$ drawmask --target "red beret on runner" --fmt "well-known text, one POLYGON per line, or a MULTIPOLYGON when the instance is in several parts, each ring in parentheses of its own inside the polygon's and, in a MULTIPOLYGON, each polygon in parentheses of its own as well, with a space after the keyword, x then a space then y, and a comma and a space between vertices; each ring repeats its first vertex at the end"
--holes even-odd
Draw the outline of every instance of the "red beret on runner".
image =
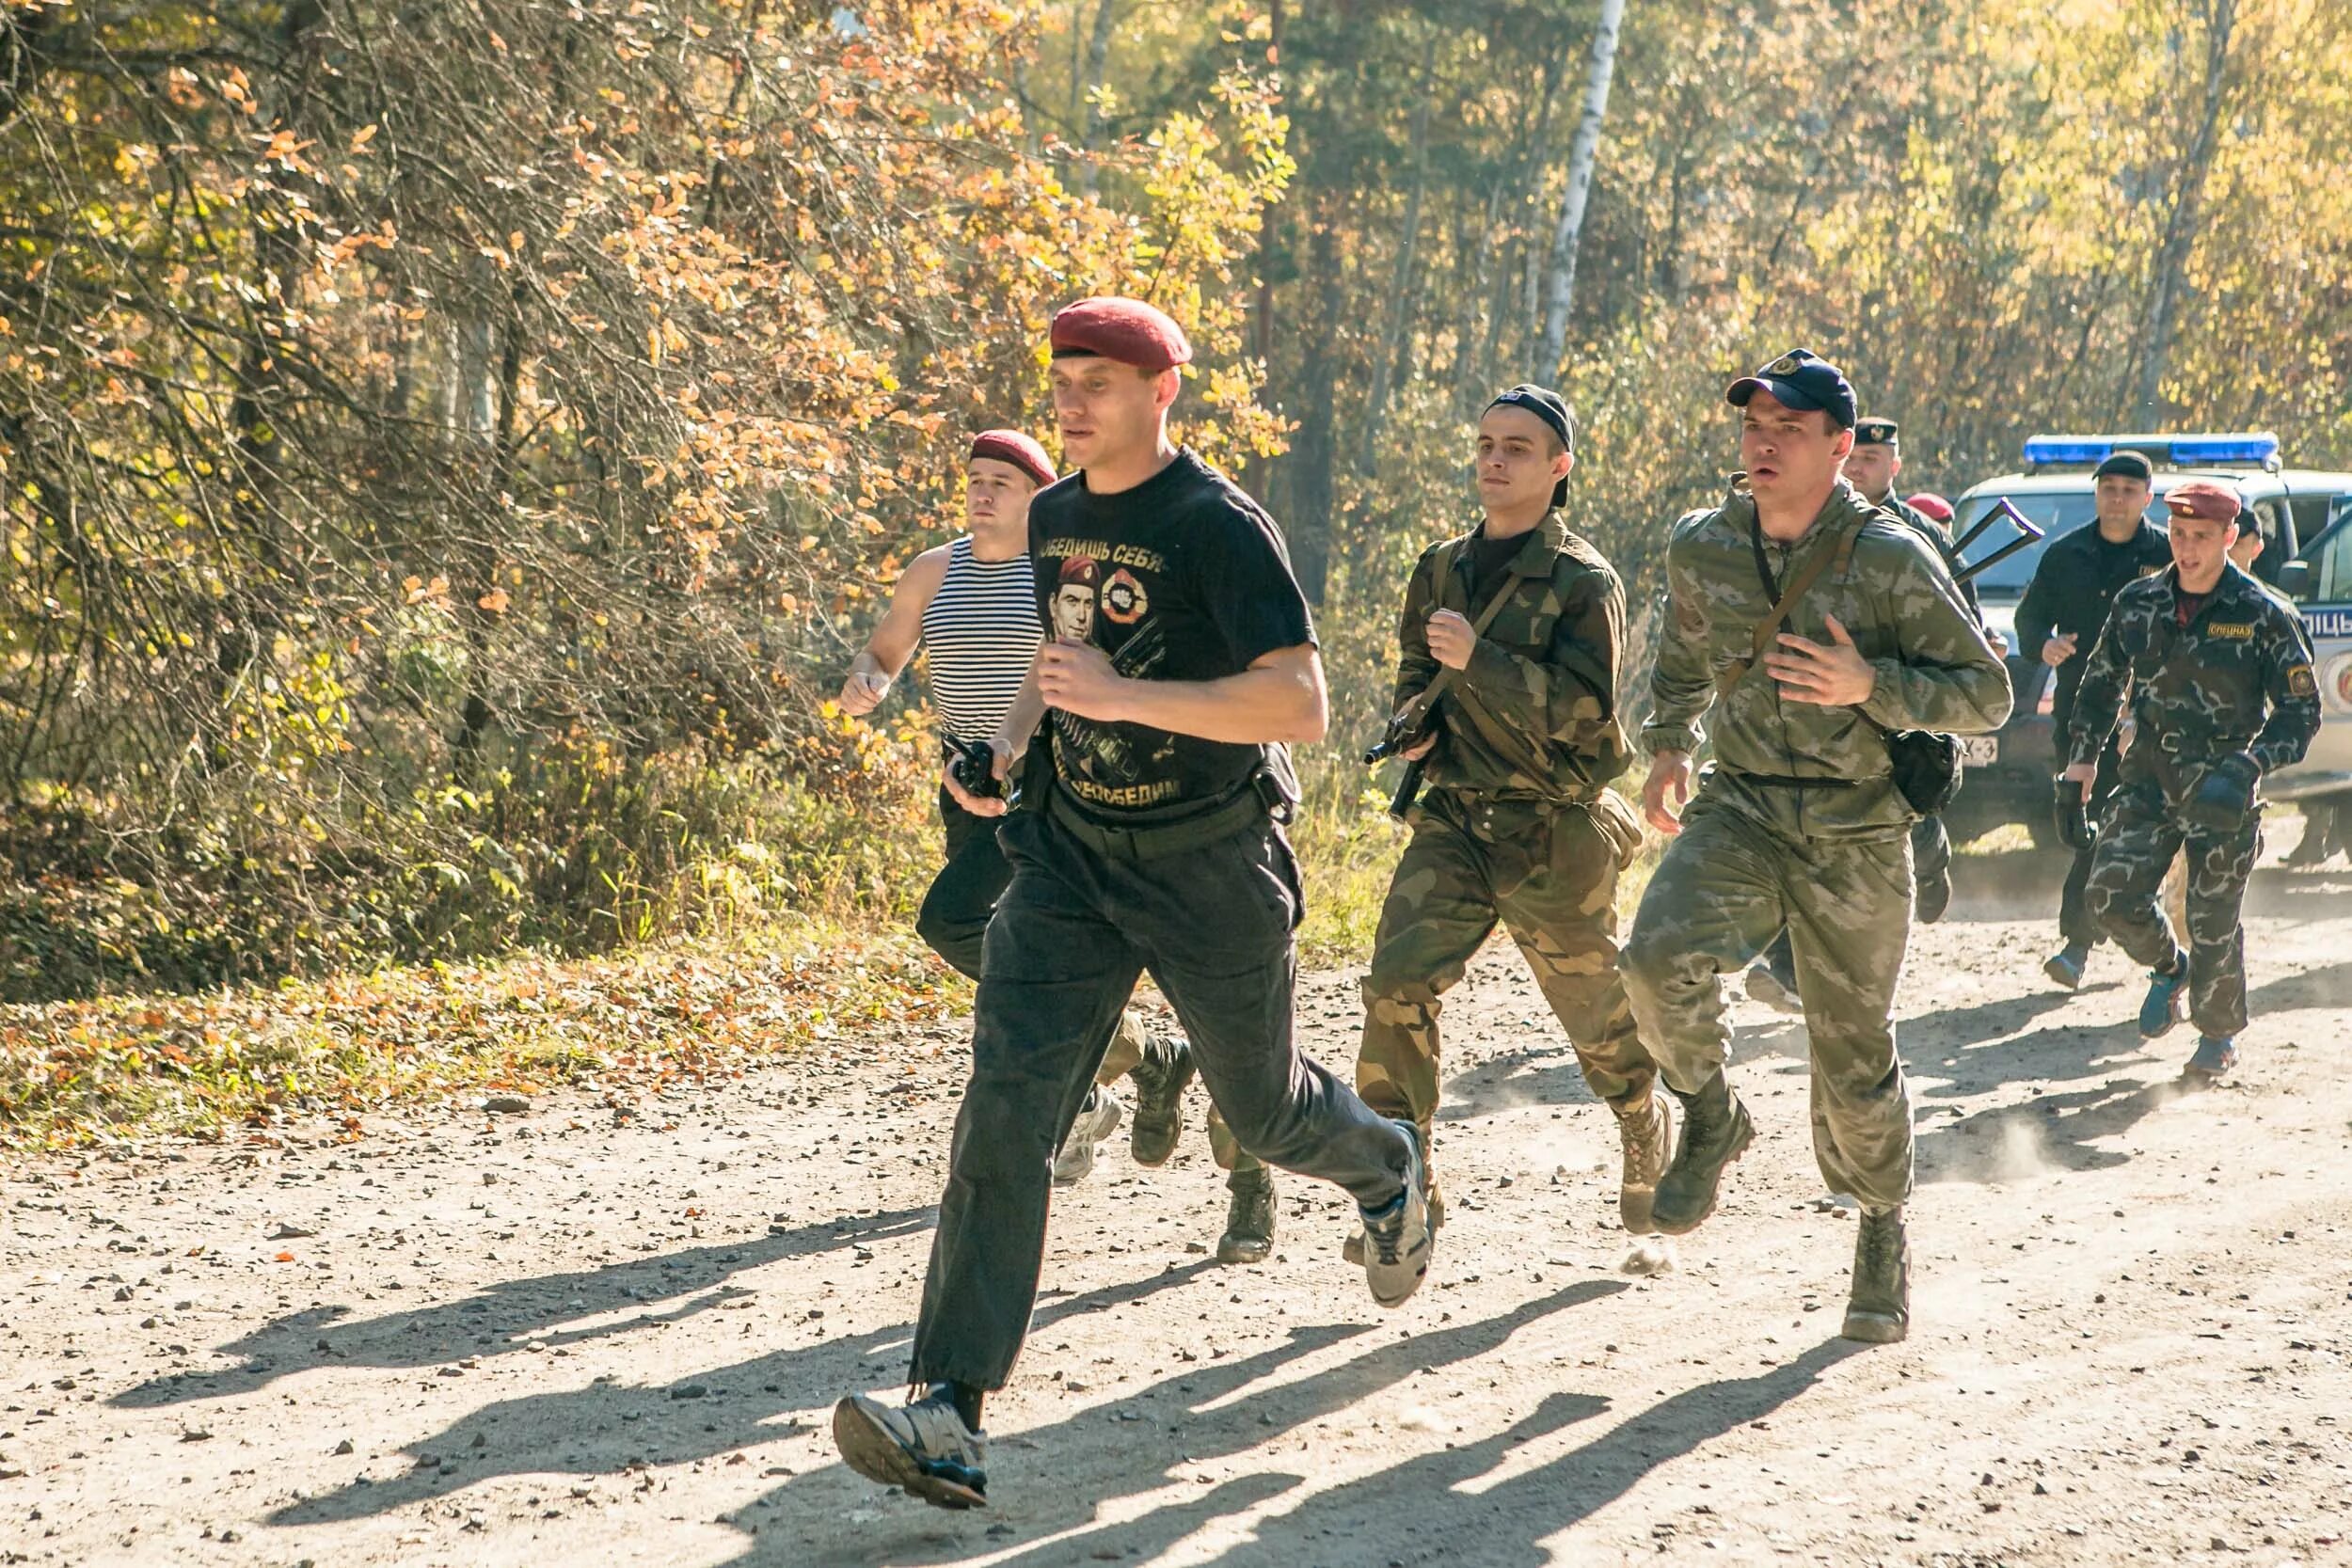
POLYGON ((1949 524, 1952 520, 1955 512, 1949 502, 1938 495, 1924 492, 1908 497, 1907 504, 1934 521, 1949 524))
POLYGON ((1050 327, 1053 356, 1097 356, 1132 365, 1151 374, 1190 362, 1192 350, 1182 328, 1168 315, 1142 301, 1120 297, 1103 297, 1077 302, 1057 312, 1050 327))
POLYGON ((1041 444, 1023 432, 1008 429, 994 429, 979 433, 973 441, 966 460, 987 458, 1008 463, 1028 473, 1040 486, 1053 484, 1057 477, 1052 462, 1041 444))
POLYGON ((2242 509, 2242 499, 2233 487, 2221 483, 2199 480, 2177 485, 2167 491, 2164 500, 2174 517, 2192 517, 2226 524, 2234 522, 2242 509))

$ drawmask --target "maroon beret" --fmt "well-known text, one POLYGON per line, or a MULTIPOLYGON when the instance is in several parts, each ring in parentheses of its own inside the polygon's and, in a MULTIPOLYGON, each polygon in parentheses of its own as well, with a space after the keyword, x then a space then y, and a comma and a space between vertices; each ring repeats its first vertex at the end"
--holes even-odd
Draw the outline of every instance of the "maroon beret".
POLYGON ((1050 327, 1053 356, 1097 356, 1129 364, 1152 374, 1191 362, 1192 349, 1182 328, 1165 313, 1142 301, 1120 297, 1101 297, 1074 303, 1057 313, 1050 327))
POLYGON ((2242 508, 2242 499, 2233 487, 2217 482, 2199 480, 2173 486, 2163 499, 2174 517, 2192 517, 2225 524, 2234 523, 2242 508))
POLYGON ((1009 429, 993 429, 978 434, 972 442, 966 460, 984 458, 1004 462, 1025 471, 1041 486, 1053 484, 1057 477, 1051 459, 1039 442, 1023 432, 1009 429))

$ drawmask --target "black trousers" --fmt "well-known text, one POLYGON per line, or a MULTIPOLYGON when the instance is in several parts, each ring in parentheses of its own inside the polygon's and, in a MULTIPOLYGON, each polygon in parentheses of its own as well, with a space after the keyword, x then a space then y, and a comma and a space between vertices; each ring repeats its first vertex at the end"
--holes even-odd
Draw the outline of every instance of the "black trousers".
POLYGON ((980 817, 963 809, 943 786, 937 799, 946 836, 946 860, 928 891, 916 919, 916 930, 921 939, 955 969, 975 982, 980 977, 985 932, 991 916, 1010 881, 1013 873, 998 845, 995 826, 1003 818, 980 817))
MULTIPOLYGON (((2059 919, 2062 942, 2093 948, 2108 938, 2104 925, 2091 911, 2088 891, 2096 847, 2096 837, 2091 845, 2073 852, 2073 858, 2062 888, 2059 919)), ((2120 747, 2112 738, 2102 754, 2088 803, 2088 815, 2093 823, 2103 823, 2112 813, 2120 766, 2120 747)))
POLYGON ((1007 816, 997 837, 1014 874, 988 928, 976 1011, 973 1069, 959 1114, 913 1355, 913 1382, 952 1380, 990 1390, 1003 1386, 1025 1338, 1040 1277, 1050 1195, 1049 1158, 1072 1125, 1137 977, 1148 968, 1187 1033, 1201 1081, 1242 1148, 1275 1165, 1337 1183, 1364 1206, 1383 1206, 1400 1193, 1410 1157, 1407 1136, 1296 1048, 1293 1037, 1295 958, 1293 933, 1301 910, 1295 862, 1278 826, 1261 817, 1220 841, 1143 863, 1096 852, 1041 810, 1007 816))

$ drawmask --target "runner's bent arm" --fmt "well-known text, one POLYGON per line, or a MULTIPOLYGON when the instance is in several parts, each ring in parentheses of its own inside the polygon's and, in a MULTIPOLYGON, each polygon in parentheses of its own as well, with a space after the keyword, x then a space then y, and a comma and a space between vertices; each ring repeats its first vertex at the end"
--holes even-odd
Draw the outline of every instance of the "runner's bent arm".
POLYGON ((1391 713, 1401 712, 1432 682, 1440 664, 1430 651, 1427 639, 1427 620, 1438 604, 1435 562, 1442 552, 1442 546, 1433 546, 1421 557, 1408 582, 1399 625, 1399 657, 1391 713))
POLYGON ((838 699, 843 708, 861 716, 878 705, 920 643, 923 614, 939 590, 947 569, 948 547, 939 546, 920 554, 903 571, 895 588, 890 607, 854 659, 838 699))
POLYGON ((1714 699, 1707 627, 1697 587, 1677 565, 1671 544, 1667 555, 1668 597, 1660 649, 1651 682, 1651 715, 1643 731, 1643 742, 1652 752, 1695 752, 1703 735, 1699 721, 1714 699))
POLYGON ((1518 654, 1486 638, 1479 638, 1464 673, 1465 687, 1475 690, 1488 709, 1527 734, 1582 753, 1613 734, 1615 679, 1623 644, 1625 608, 1623 589, 1613 577, 1595 573, 1580 578, 1560 616, 1546 657, 1540 660, 1518 654))
POLYGON ((2119 595, 2117 605, 2098 636, 2077 691, 2073 711, 2068 756, 2071 764, 2084 766, 2095 765, 2118 725, 2130 680, 2129 659, 2122 628, 2130 612, 2124 607, 2124 595, 2119 595))
POLYGON ((1866 715, 1890 730, 1926 730, 1952 734, 1980 734, 1998 729, 2010 715, 2014 697, 2004 661, 1992 649, 1977 618, 1968 610, 1949 575, 1929 552, 1923 541, 1908 540, 1911 569, 1897 577, 1891 595, 1900 636, 1900 657, 1871 659, 1877 679, 1869 697, 1860 705, 1866 715))
POLYGON ((2265 639, 2265 694, 2270 708, 2264 727, 2248 750, 2265 774, 2302 760, 2321 725, 2322 712, 2312 668, 2313 650, 2299 617, 2284 610, 2265 620, 2258 634, 2265 639))
POLYGON ((1127 722, 1203 739, 1234 744, 1301 743, 1321 739, 1327 726, 1327 700, 1319 654, 1311 643, 1275 650, 1257 657, 1239 674, 1196 682, 1134 679, 1118 674, 1101 650, 1086 644, 1049 643, 1041 648, 1036 677, 1044 704, 1101 722, 1127 722))

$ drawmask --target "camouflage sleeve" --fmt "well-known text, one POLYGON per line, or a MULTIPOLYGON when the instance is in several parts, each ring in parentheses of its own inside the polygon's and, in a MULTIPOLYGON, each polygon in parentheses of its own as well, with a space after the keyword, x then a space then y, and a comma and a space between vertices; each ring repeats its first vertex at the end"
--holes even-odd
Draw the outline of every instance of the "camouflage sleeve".
POLYGON ((1649 751, 1696 752, 1703 738, 1702 718, 1714 699, 1706 619, 1699 589, 1681 553, 1670 544, 1666 557, 1667 598, 1658 654, 1650 685, 1651 713, 1642 732, 1643 746, 1649 751))
POLYGON ((2132 613, 2120 596, 2092 647, 2074 699, 2066 752, 2070 764, 2096 764, 2117 728, 2130 684, 2130 664, 2125 644, 2128 633, 2123 629, 2132 613))
POLYGON ((2006 666, 1991 647, 1979 622, 1964 604, 1948 572, 1931 557, 1923 541, 1905 535, 1901 548, 1874 552, 1871 568, 1886 573, 1881 597, 1889 604, 1899 634, 1899 657, 1871 660, 1878 682, 1861 707, 1867 716, 1890 730, 1924 730, 1953 734, 1980 734, 1997 729, 2009 717, 2013 698, 2006 666))
POLYGON ((1428 685, 1440 666, 1427 646, 1426 626, 1436 602, 1435 559, 1440 552, 1435 546, 1421 556, 1408 581, 1399 626, 1399 657, 1391 713, 1399 712, 1428 685))
POLYGON ((2282 609, 2265 619, 2265 635, 2270 644, 2265 653, 2265 682, 2269 709, 2265 723, 2249 752, 2265 774, 2301 761, 2321 726, 2322 714, 2313 665, 2313 649, 2298 615, 2282 609))
POLYGON ((1487 638, 1479 639, 1462 676, 1466 687, 1477 691, 1486 708, 1527 735, 1580 752, 1587 752, 1613 736, 1615 678, 1624 640, 1626 612, 1623 588, 1613 576, 1588 572, 1572 584, 1542 661, 1514 653, 1487 638))

